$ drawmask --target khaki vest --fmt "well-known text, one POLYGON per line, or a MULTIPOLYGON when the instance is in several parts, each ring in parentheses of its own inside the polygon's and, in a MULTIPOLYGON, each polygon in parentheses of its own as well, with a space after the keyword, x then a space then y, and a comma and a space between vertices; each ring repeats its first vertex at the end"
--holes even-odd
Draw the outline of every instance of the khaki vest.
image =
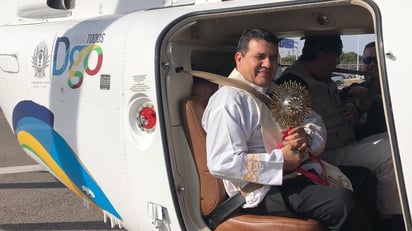
POLYGON ((337 86, 332 81, 328 83, 316 80, 305 68, 302 62, 298 61, 283 72, 282 76, 288 73, 298 76, 307 83, 312 103, 312 109, 319 114, 322 118, 326 127, 327 133, 327 137, 326 150, 330 150, 346 146, 349 143, 355 140, 354 131, 353 129, 342 116, 340 112, 340 104, 337 86))

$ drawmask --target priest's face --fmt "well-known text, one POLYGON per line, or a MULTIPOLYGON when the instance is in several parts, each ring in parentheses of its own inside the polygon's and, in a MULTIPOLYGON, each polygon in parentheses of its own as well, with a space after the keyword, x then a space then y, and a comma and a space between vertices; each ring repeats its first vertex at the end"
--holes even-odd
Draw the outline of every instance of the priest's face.
POLYGON ((278 65, 277 61, 278 57, 278 49, 277 45, 266 41, 263 39, 251 39, 248 46, 248 50, 244 54, 241 52, 237 52, 235 55, 236 66, 238 71, 242 74, 245 79, 254 84, 263 87, 268 87, 272 82, 274 78, 278 65))

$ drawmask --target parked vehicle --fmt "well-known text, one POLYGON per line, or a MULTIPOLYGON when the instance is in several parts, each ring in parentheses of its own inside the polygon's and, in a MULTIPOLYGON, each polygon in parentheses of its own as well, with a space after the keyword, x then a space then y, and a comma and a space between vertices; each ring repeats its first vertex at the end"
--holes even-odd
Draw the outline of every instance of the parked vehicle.
POLYGON ((335 83, 339 86, 343 84, 344 84, 345 77, 343 75, 334 73, 331 78, 335 83))

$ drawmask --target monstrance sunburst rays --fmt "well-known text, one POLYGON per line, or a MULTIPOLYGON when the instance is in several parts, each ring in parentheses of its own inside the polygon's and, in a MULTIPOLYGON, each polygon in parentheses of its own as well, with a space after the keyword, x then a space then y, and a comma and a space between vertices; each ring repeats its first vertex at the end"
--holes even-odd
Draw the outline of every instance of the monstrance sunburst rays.
POLYGON ((301 84, 295 81, 288 81, 283 83, 278 87, 275 90, 270 96, 272 100, 270 105, 270 109, 272 113, 273 118, 277 121, 282 128, 286 128, 299 126, 310 114, 311 106, 311 102, 308 90, 301 84))

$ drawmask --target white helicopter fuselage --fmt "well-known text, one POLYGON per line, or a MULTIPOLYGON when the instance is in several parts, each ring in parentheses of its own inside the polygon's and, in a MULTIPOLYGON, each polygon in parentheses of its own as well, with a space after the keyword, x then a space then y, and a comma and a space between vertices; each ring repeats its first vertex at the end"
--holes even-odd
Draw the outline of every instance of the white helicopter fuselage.
MULTIPOLYGON (((1 106, 8 121, 13 121, 13 111, 18 103, 29 100, 37 106, 47 108, 54 119, 49 129, 58 136, 63 137, 67 147, 50 160, 51 150, 43 151, 50 154, 41 154, 42 150, 37 150, 35 142, 21 137, 19 143, 26 143, 25 151, 49 169, 71 189, 86 200, 90 201, 106 211, 109 217, 128 227, 137 227, 141 230, 148 230, 154 228, 148 213, 148 202, 155 202, 167 208, 174 208, 173 199, 170 194, 168 171, 165 165, 164 152, 159 123, 154 127, 152 132, 133 131, 130 126, 136 125, 134 121, 130 121, 129 114, 137 111, 135 104, 147 98, 157 105, 154 62, 155 58, 154 48, 161 32, 175 17, 168 13, 161 18, 154 12, 145 12, 141 11, 127 15, 111 15, 90 19, 83 19, 44 23, 43 21, 1 28, 2 59, 6 60, 2 65, 1 90, 1 106), (103 198, 88 196, 82 192, 90 180, 97 182, 95 186, 104 190, 103 198), (73 160, 59 163, 59 155, 73 155, 73 160), (81 169, 80 173, 88 175, 70 175, 70 170, 64 167, 81 169), (127 80, 121 77, 126 75, 130 76, 127 80), (157 22, 149 26, 148 22, 157 22), (130 111, 133 106, 135 111, 130 111)), ((170 219, 177 221, 173 209, 169 213, 170 219)), ((173 226, 180 227, 176 221, 173 226)))
MULTIPOLYGON (((408 153, 412 148, 409 138, 411 112, 408 100, 412 95, 407 86, 409 57, 407 37, 402 31, 412 19, 408 9, 411 4, 400 1, 314 1, 309 3, 296 1, 190 1, 134 3, 130 1, 77 1, 74 9, 58 10, 47 8, 46 1, 0 1, 0 12, 7 16, 0 20, 0 105, 19 143, 28 155, 41 164, 81 198, 102 210, 111 223, 130 230, 207 230, 199 211, 198 180, 179 115, 179 101, 190 93, 192 79, 180 76, 178 70, 197 69, 193 64, 197 51, 201 53, 214 52, 231 57, 235 41, 242 28, 267 26, 280 36, 300 36, 315 28, 303 22, 299 31, 296 23, 288 29, 287 20, 274 23, 292 10, 322 11, 322 7, 349 7, 362 8, 371 15, 367 25, 359 22, 359 28, 348 26, 341 31, 347 34, 374 33, 379 46, 378 54, 388 129, 407 226, 411 228, 408 198, 412 198, 412 170, 407 167, 412 161, 408 153), (258 15, 273 15, 273 21, 262 21, 258 15)), ((199 54, 200 63, 211 62, 216 60, 203 60, 199 54)), ((216 64, 205 67, 212 72, 216 64)))

